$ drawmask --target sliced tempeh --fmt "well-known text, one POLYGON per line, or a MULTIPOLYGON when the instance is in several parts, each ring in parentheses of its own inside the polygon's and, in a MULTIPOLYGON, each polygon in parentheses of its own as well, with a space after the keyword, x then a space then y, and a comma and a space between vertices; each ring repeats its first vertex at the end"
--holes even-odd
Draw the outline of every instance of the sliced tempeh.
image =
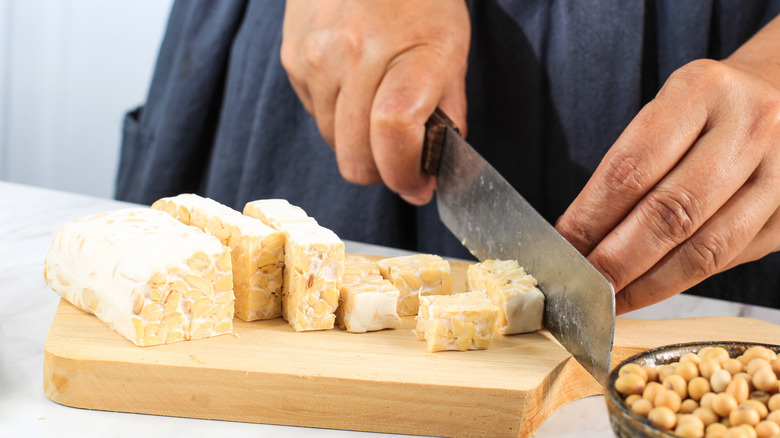
POLYGON ((419 297, 427 295, 451 295, 451 270, 448 262, 437 255, 427 254, 415 254, 417 255, 404 256, 382 259, 377 262, 382 276, 387 279, 399 290, 400 296, 398 302, 397 311, 400 316, 417 315, 419 307, 419 297))
POLYGON ((429 352, 448 350, 456 350, 463 351, 473 349, 487 349, 491 344, 499 308, 492 304, 485 294, 481 292, 467 292, 450 295, 433 295, 420 297, 420 309, 417 318, 417 326, 416 331, 418 339, 427 341, 427 348, 429 352))
POLYGON ((512 334, 532 332, 542 328, 545 298, 543 294, 537 287, 537 280, 526 272, 515 260, 487 260, 483 262, 470 265, 467 274, 467 289, 473 291, 481 291, 487 294, 488 298, 500 309, 497 326, 501 334, 512 334))
POLYGON ((244 214, 260 219, 270 226, 285 234, 285 258, 283 275, 284 279, 282 293, 282 315, 296 331, 330 329, 334 327, 335 317, 344 270, 345 251, 344 244, 334 232, 321 226, 298 207, 292 205, 284 200, 273 199, 253 201, 247 204, 244 209, 244 214))
POLYGON ((218 237, 223 244, 231 249, 233 272, 233 287, 236 299, 235 304, 236 316, 246 321, 276 318, 281 315, 281 292, 283 279, 282 270, 284 259, 284 235, 259 220, 244 215, 216 201, 193 194, 182 194, 177 196, 159 199, 151 207, 166 212, 187 225, 192 225, 218 237))
POLYGON ((347 255, 345 262, 345 271, 340 292, 339 306, 336 311, 336 324, 341 328, 354 333, 359 333, 400 327, 401 320, 397 313, 398 289, 380 275, 379 269, 376 263, 364 257, 355 255, 347 255))

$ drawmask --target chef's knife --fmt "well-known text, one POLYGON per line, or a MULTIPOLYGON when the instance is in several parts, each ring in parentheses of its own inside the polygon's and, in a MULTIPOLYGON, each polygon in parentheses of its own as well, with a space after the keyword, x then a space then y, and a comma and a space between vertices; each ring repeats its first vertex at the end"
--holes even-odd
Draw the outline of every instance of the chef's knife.
POLYGON ((423 150, 423 170, 437 177, 436 199, 440 218, 447 227, 475 257, 482 261, 489 259, 515 260, 537 279, 539 288, 545 294, 544 326, 600 384, 604 385, 610 369, 615 320, 615 304, 613 286, 483 158, 461 137, 457 128, 441 110, 437 109, 426 124, 426 135, 423 150))

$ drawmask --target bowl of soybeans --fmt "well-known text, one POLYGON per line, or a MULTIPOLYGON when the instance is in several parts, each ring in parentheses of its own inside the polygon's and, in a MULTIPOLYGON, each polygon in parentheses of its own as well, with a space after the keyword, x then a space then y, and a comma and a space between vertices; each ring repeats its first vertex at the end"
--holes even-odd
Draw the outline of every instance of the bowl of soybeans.
POLYGON ((780 438, 780 345, 733 342, 710 342, 690 344, 679 344, 652 349, 629 358, 613 369, 608 378, 605 397, 613 431, 621 437, 780 438))

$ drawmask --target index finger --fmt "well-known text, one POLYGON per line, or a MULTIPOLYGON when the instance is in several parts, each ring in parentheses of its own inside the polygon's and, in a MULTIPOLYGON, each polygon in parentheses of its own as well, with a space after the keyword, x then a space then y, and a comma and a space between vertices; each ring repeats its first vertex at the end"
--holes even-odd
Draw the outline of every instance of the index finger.
POLYGON ((668 90, 681 85, 667 83, 656 98, 644 107, 631 122, 608 152, 582 191, 556 223, 557 230, 586 257, 595 247, 670 170, 678 163, 705 128, 707 120, 707 110, 698 99, 675 99, 676 90, 668 90))

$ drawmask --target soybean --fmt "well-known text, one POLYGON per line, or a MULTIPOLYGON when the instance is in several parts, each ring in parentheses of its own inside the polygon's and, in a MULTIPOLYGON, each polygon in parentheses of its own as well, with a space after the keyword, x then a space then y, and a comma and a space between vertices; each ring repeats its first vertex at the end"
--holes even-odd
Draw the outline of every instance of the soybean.
POLYGON ((756 346, 748 349, 739 357, 731 358, 723 347, 704 347, 696 353, 685 353, 679 361, 657 366, 633 364, 625 364, 618 372, 618 377, 615 382, 615 389, 623 395, 624 401, 632 412, 647 419, 656 426, 682 437, 720 438, 724 437, 773 438, 780 436, 780 359, 776 353, 766 347, 756 346))

